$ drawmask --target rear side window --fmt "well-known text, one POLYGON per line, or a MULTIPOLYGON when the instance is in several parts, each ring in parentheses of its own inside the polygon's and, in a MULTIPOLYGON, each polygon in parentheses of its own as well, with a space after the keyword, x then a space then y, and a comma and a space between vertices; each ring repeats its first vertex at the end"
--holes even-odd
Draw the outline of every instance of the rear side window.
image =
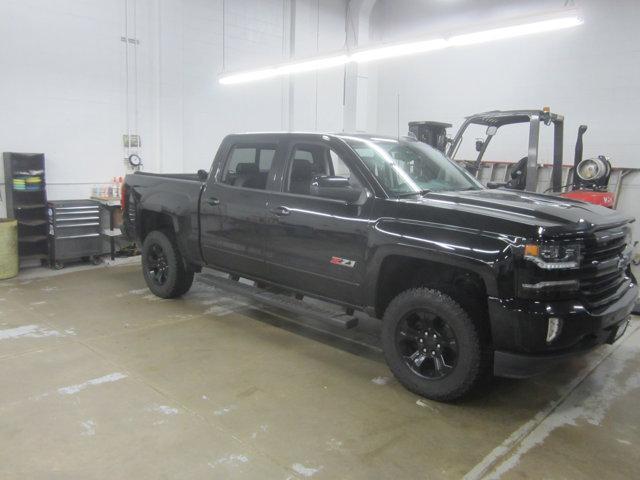
POLYGON ((267 179, 272 166, 276 148, 275 146, 246 146, 238 145, 233 147, 227 159, 222 175, 222 183, 237 187, 266 190, 267 179))
POLYGON ((262 172, 268 172, 271 168, 274 156, 275 156, 275 149, 259 149, 259 170, 262 172))
POLYGON ((227 172, 235 173, 239 164, 248 163, 255 163, 256 150, 255 148, 239 147, 235 147, 232 151, 228 161, 227 168, 227 172))

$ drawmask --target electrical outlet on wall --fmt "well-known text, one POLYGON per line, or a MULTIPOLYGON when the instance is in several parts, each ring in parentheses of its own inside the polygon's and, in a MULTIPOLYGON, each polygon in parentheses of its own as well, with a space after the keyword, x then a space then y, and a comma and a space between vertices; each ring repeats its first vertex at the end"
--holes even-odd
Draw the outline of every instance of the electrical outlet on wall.
POLYGON ((139 135, 131 135, 123 134, 123 146, 126 148, 137 148, 141 147, 141 139, 139 135))

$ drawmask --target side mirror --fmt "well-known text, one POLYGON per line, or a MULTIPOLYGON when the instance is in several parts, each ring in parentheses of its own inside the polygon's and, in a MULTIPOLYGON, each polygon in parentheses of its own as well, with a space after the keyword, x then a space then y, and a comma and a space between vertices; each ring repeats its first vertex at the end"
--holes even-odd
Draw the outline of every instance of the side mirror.
POLYGON ((350 183, 348 178, 336 176, 319 176, 314 178, 313 182, 311 183, 310 190, 311 195, 331 199, 342 200, 348 203, 354 203, 359 199, 362 193, 362 190, 353 187, 350 183))
POLYGON ((477 139, 475 143, 475 148, 477 152, 481 152, 484 145, 484 141, 480 139, 477 139))
POLYGON ((462 161, 460 164, 468 173, 474 176, 477 172, 477 169, 474 161, 462 161))
POLYGON ((197 171, 197 173, 198 179, 203 182, 205 182, 208 178, 208 172, 202 169, 201 169, 197 171))
POLYGON ((486 186, 490 189, 495 189, 499 188, 506 187, 508 184, 504 182, 488 182, 486 186))

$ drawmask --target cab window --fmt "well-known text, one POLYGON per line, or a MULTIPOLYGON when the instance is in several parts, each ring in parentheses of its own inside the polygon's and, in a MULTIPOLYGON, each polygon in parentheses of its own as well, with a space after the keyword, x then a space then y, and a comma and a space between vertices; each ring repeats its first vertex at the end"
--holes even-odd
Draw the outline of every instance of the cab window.
POLYGON ((275 145, 262 146, 236 145, 232 149, 227 159, 222 175, 222 183, 236 187, 255 189, 266 189, 268 176, 272 166, 276 149, 275 145))
POLYGON ((338 153, 326 146, 313 144, 299 144, 294 146, 290 159, 288 174, 285 191, 291 193, 306 195, 310 195, 310 186, 316 176, 339 176, 349 179, 351 184, 356 186, 360 185, 356 178, 352 175, 351 171, 338 153))

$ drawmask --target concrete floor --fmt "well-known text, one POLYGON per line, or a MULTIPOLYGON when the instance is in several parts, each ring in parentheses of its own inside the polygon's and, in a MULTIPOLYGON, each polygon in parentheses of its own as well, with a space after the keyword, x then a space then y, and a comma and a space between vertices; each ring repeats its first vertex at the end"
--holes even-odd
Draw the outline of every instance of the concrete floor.
POLYGON ((301 326, 299 320, 277 310, 267 310, 199 283, 182 300, 162 301, 148 293, 137 265, 85 270, 47 278, 0 281, 0 479, 185 478, 327 479, 428 478, 640 478, 640 323, 636 320, 621 342, 600 349, 545 376, 526 381, 496 380, 489 390, 455 406, 426 401, 406 391, 392 378, 378 352, 369 324, 339 340, 333 331, 301 326))

